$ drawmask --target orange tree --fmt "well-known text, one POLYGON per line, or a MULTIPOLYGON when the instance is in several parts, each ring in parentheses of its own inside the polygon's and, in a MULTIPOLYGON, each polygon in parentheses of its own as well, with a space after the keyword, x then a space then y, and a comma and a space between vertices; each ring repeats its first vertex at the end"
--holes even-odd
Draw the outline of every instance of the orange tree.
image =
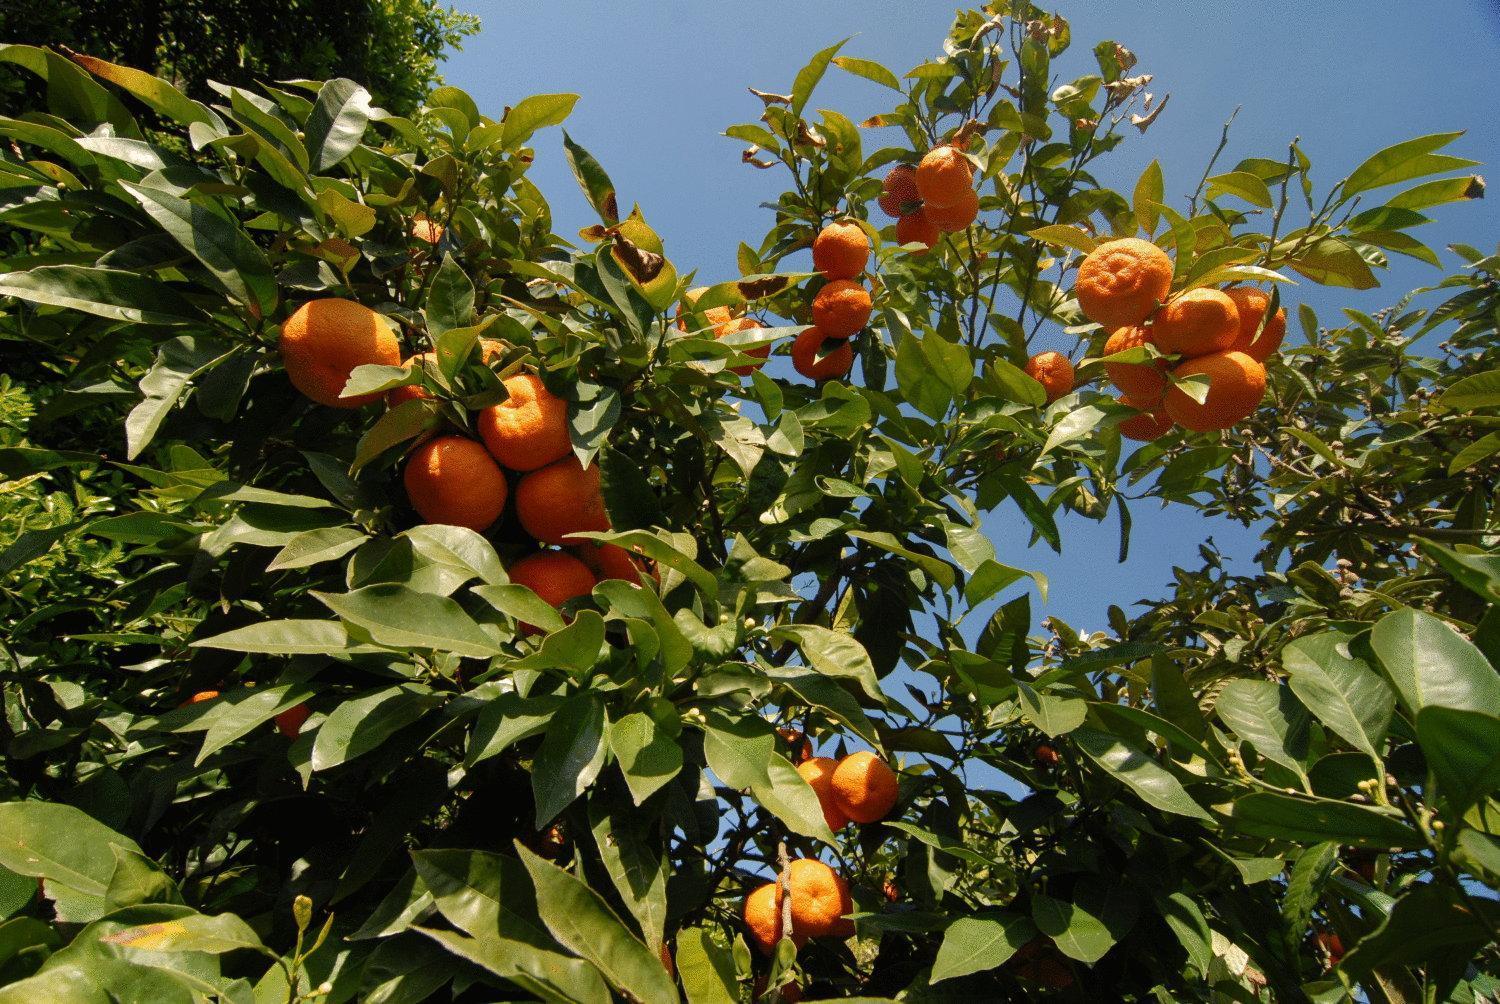
POLYGON ((626 214, 603 166, 564 132, 561 145, 600 222, 564 238, 526 171, 575 97, 528 96, 496 120, 443 87, 410 119, 385 113, 351 80, 225 89, 208 105, 129 68, 16 46, 3 55, 45 81, 50 110, 3 120, 4 340, 0 687, 0 1001, 797 999, 1474 1000, 1495 994, 1500 737, 1500 568, 1494 557, 1497 259, 1460 247, 1468 268, 1385 312, 1330 331, 1290 293, 1302 282, 1369 289, 1388 252, 1439 260, 1408 232, 1431 208, 1483 194, 1442 134, 1395 144, 1320 192, 1302 150, 1207 171, 1180 212, 1154 163, 1127 197, 1099 185, 1094 165, 1160 111, 1128 50, 1107 41, 1070 71, 1068 23, 1018 0, 959 14, 940 57, 903 75, 830 47, 729 135, 750 144, 745 161, 791 174, 765 239, 739 246, 739 278, 703 287, 678 269, 638 208, 626 214), (1214 549, 1141 616, 1035 636, 1024 573, 980 529, 992 509, 1060 549, 1059 512, 1100 520, 1141 497, 1262 526, 1261 574, 1230 576, 1214 549), (862 128, 832 109, 809 113, 813 88, 835 66, 891 91, 899 144, 866 153, 862 128), (143 107, 181 126, 180 149, 146 140, 133 115, 143 107))

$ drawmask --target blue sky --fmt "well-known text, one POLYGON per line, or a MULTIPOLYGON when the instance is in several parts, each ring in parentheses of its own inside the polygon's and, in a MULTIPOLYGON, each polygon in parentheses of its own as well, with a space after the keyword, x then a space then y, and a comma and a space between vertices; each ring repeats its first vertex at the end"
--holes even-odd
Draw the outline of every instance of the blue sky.
MULTIPOLYGON (((582 95, 566 129, 603 163, 617 186, 622 207, 638 202, 681 272, 696 268, 705 282, 731 278, 739 240, 756 244, 771 222, 761 203, 775 199, 786 179, 782 171, 759 171, 739 163, 742 144, 721 135, 729 124, 755 120, 761 105, 745 87, 786 92, 796 72, 816 49, 853 35, 844 52, 881 61, 899 74, 937 53, 955 8, 951 3, 874 0, 852 3, 763 0, 759 3, 544 0, 459 0, 458 7, 481 16, 485 28, 444 69, 448 82, 467 90, 490 116, 529 94, 568 91, 582 95)), ((1097 40, 1112 38, 1138 54, 1136 73, 1154 73, 1151 91, 1171 95, 1169 106, 1144 138, 1132 134, 1099 173, 1102 183, 1126 192, 1152 158, 1165 168, 1168 200, 1180 205, 1195 185, 1230 113, 1241 106, 1221 170, 1247 155, 1284 157, 1289 140, 1300 135, 1321 186, 1333 183, 1375 150, 1398 140, 1438 131, 1469 130, 1448 152, 1491 163, 1500 157, 1500 117, 1494 113, 1494 73, 1500 65, 1500 3, 1471 0, 1410 4, 1356 0, 1271 0, 1253 5, 1210 2, 1078 2, 1055 7, 1072 22, 1074 45, 1058 70, 1068 79, 1094 69, 1090 48, 1097 40)), ((1029 531, 1018 511, 1005 502, 984 524, 1005 563, 1046 572, 1052 583, 1050 603, 1033 602, 1037 617, 1056 615, 1080 628, 1103 628, 1105 607, 1165 594, 1174 564, 1196 569, 1198 543, 1210 535, 1248 571, 1256 534, 1183 508, 1136 504, 1130 561, 1117 565, 1118 527, 1113 515, 1102 525, 1074 517, 1064 521, 1061 558, 1042 545, 1027 550, 1029 531)), ((1329 325, 1346 305, 1371 312, 1442 273, 1399 257, 1378 290, 1362 293, 1298 287, 1283 293, 1288 303, 1309 302, 1329 325)), ((596 221, 567 169, 557 129, 540 135, 532 178, 546 192, 563 235, 596 221)), ((1500 240, 1500 195, 1442 210, 1420 236, 1435 248, 1462 241, 1489 250, 1500 240)), ((811 105, 837 108, 857 121, 889 107, 888 90, 831 69, 811 105)), ((1043 333, 1040 348, 1072 346, 1060 332, 1043 333)), ((866 136, 866 150, 891 141, 866 136)))

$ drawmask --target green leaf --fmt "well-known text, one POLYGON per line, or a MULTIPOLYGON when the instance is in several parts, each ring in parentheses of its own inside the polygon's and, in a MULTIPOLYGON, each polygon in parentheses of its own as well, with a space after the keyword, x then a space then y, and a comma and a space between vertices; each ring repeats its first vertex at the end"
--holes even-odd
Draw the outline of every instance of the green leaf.
POLYGON ((1018 694, 1023 710, 1023 717, 1049 736, 1056 737, 1066 734, 1081 726, 1088 712, 1088 702, 1077 698, 1061 697, 1038 691, 1025 681, 1017 681, 1018 694))
POLYGON ((1500 430, 1488 434, 1477 440, 1468 443, 1453 456, 1448 466, 1447 472, 1451 477, 1500 452, 1500 430))
POLYGON ((1306 707, 1316 709, 1320 720, 1343 739, 1373 759, 1379 759, 1379 746, 1390 724, 1394 706, 1394 696, 1389 686, 1361 660, 1349 654, 1350 637, 1335 631, 1325 631, 1318 634, 1299 638, 1286 645, 1282 652, 1282 662, 1292 690, 1306 707))
POLYGON ((1490 939, 1490 932, 1500 918, 1500 904, 1491 898, 1461 897, 1452 887, 1421 883, 1402 895, 1379 925, 1349 950, 1339 967, 1340 975, 1351 981, 1360 981, 1378 967, 1414 964, 1461 972, 1490 939), (1472 905, 1477 903, 1485 916, 1476 915, 1472 905))
POLYGON ((1166 895, 1157 894, 1155 902, 1162 917, 1187 952, 1189 960, 1201 976, 1206 978, 1215 956, 1213 950, 1213 935, 1197 902, 1190 896, 1180 890, 1166 895))
POLYGON ((193 647, 208 648, 251 653, 288 655, 303 654, 331 654, 344 651, 350 647, 350 641, 343 625, 337 622, 306 619, 285 619, 258 623, 192 642, 193 647))
POLYGON ((657 725, 654 719, 643 712, 633 712, 609 723, 608 736, 609 746, 621 768, 635 804, 639 805, 679 774, 683 765, 683 752, 677 742, 657 725))
POLYGON ((1155 231, 1160 219, 1159 207, 1164 197, 1164 175, 1159 161, 1153 160, 1142 173, 1137 182, 1134 190, 1132 204, 1136 222, 1143 233, 1149 238, 1155 231))
POLYGON ((535 801, 535 822, 538 829, 544 827, 591 785, 604 765, 606 754, 604 739, 605 718, 603 704, 592 693, 580 693, 566 700, 549 723, 533 764, 531 778, 535 801))
POLYGON ((990 970, 1002 965, 1022 946, 1036 935, 1036 927, 1031 918, 1022 914, 1000 913, 959 918, 951 923, 946 930, 932 967, 930 980, 934 983, 944 980, 990 970))
POLYGON ((1091 728, 1079 728, 1070 734, 1077 746, 1101 767, 1129 787, 1148 804, 1165 812, 1207 820, 1211 818, 1188 794, 1176 778, 1160 766, 1147 754, 1131 747, 1115 737, 1091 728))
POLYGON ((919 567, 931 578, 946 589, 952 589, 958 578, 953 568, 948 562, 929 554, 924 554, 903 545, 895 535, 887 532, 852 529, 846 532, 852 538, 864 541, 892 554, 901 556, 919 567))
POLYGON ((86 521, 76 521, 48 528, 22 531, 4 550, 0 550, 0 576, 7 576, 15 569, 48 553, 52 546, 80 527, 86 525, 86 521))
MULTIPOLYGON (((1400 182, 1428 173, 1435 173, 1428 155, 1459 138, 1463 133, 1460 131, 1428 135, 1397 143, 1374 154, 1351 173, 1342 183, 1341 197, 1346 200, 1364 191, 1400 182)), ((1436 171, 1448 170, 1437 166, 1436 171)))
POLYGON ((1500 786, 1500 719, 1492 712, 1427 705, 1415 717, 1418 739, 1428 765, 1437 777, 1441 794, 1454 818, 1460 817, 1471 805, 1500 786))
POLYGON ((486 659, 503 651, 456 601, 444 596, 417 592, 400 585, 372 585, 343 594, 334 594, 312 591, 311 595, 327 606, 342 619, 363 629, 376 644, 399 648, 427 649, 486 659))
POLYGON ((303 568, 324 562, 335 560, 349 553, 370 538, 361 530, 343 526, 314 529, 298 534, 273 558, 266 568, 267 572, 282 571, 303 568))
POLYGON ((707 930, 701 927, 682 928, 677 937, 676 966, 689 1004, 738 1004, 739 998, 736 970, 731 951, 715 942, 707 930))
POLYGON ((1375 288, 1379 284, 1366 260, 1349 244, 1334 237, 1324 237, 1299 252, 1299 257, 1285 260, 1286 265, 1310 280, 1326 286, 1363 290, 1375 288))
POLYGON ((1038 461, 1050 454, 1056 447, 1089 436, 1106 416, 1104 411, 1092 405, 1084 405, 1069 412, 1052 427, 1041 452, 1038 456, 1038 461))
POLYGON ((1414 848, 1424 846, 1421 836, 1394 813, 1346 802, 1306 798, 1272 792, 1253 792, 1236 800, 1231 811, 1235 828, 1251 835, 1302 843, 1330 841, 1352 846, 1414 848))
POLYGON ((1500 406, 1500 369, 1471 375, 1456 382, 1444 390, 1434 403, 1440 408, 1457 411, 1469 411, 1500 406))
POLYGON ((443 916, 461 930, 476 937, 498 934, 503 941, 514 941, 549 951, 555 947, 537 912, 533 887, 528 873, 518 859, 480 850, 442 849, 415 850, 411 856, 416 872, 443 916))
POLYGON ((1080 882, 1075 890, 1075 902, 1070 902, 1041 894, 1032 895, 1032 918, 1040 931, 1049 936, 1064 955, 1090 965, 1100 960, 1129 929, 1135 917, 1132 895, 1122 884, 1106 885, 1103 878, 1087 884, 1080 882))
POLYGON ((601 798, 589 803, 589 818, 602 863, 622 901, 635 919, 649 948, 659 955, 663 949, 665 928, 667 921, 667 884, 669 863, 661 853, 660 824, 620 805, 613 811, 605 812, 601 798))
POLYGON ((201 320, 201 313, 171 287, 133 272, 73 265, 54 265, 0 274, 0 297, 8 296, 39 304, 61 307, 113 320, 146 325, 178 325, 201 320))
POLYGON ((607 174, 599 163, 588 151, 578 144, 564 131, 563 138, 565 152, 572 171, 589 202, 600 216, 605 225, 612 226, 620 221, 615 187, 607 174))
POLYGON ((762 805, 795 832, 832 844, 833 836, 826 823, 817 796, 787 760, 775 751, 775 736, 769 724, 753 715, 735 719, 715 712, 705 723, 703 750, 710 770, 730 788, 748 789, 762 805))
POLYGON ((1101 243, 1097 238, 1078 227, 1069 225, 1047 225, 1028 231, 1026 237, 1051 245, 1069 248, 1087 254, 1092 251, 1101 243))
POLYGON ((558 93, 537 95, 525 98, 512 107, 505 117, 501 143, 506 150, 514 150, 529 139, 537 130, 563 122, 570 114, 579 96, 575 94, 558 93))
POLYGON ((419 719, 443 701, 441 697, 417 684, 404 684, 368 694, 341 704, 330 714, 317 731, 311 755, 312 770, 316 772, 332 768, 376 749, 388 738, 419 719))
POLYGON ((806 66, 797 72, 793 82, 791 109, 793 115, 800 117, 814 89, 826 72, 827 67, 839 50, 849 39, 845 39, 815 54, 806 66))
POLYGON ((499 753, 517 741, 540 732, 547 726, 563 703, 563 697, 547 694, 534 694, 525 697, 513 692, 505 692, 487 700, 477 716, 471 733, 465 765, 470 766, 499 753))
POLYGON ((1288 880, 1282 904, 1282 910, 1286 937, 1288 946, 1300 945, 1318 901, 1338 859, 1338 843, 1324 842, 1305 849, 1297 858, 1288 880))
POLYGON ((605 902, 582 880, 542 859, 518 844, 517 850, 534 883, 539 914, 551 934, 565 947, 593 964, 617 990, 641 1001, 670 1003, 680 1000, 676 987, 661 963, 643 943, 633 937, 605 902))
POLYGON ((951 404, 965 393, 973 377, 973 364, 964 345, 949 341, 934 332, 922 337, 912 334, 903 335, 897 346, 895 371, 898 385, 905 400, 924 414, 936 420, 941 419, 951 404))
POLYGON ((881 689, 868 652, 858 640, 846 633, 815 625, 790 625, 776 629, 772 636, 779 640, 792 640, 813 668, 822 675, 854 681, 873 702, 883 703, 887 700, 881 689))
POLYGON ((352 80, 338 78, 323 82, 305 126, 304 139, 311 167, 317 173, 325 172, 346 158, 361 142, 369 121, 371 95, 352 80))
POLYGON ((107 935, 101 939, 104 943, 144 952, 196 952, 220 954, 242 949, 252 949, 275 957, 262 943, 252 928, 236 915, 226 913, 217 915, 190 914, 176 919, 136 926, 107 935))
POLYGON ((1403 707, 1414 717, 1423 708, 1432 706, 1492 713, 1500 708, 1500 676, 1477 648, 1442 621, 1428 613, 1406 608, 1387 613, 1372 629, 1370 639, 1371 647, 1392 684, 1403 707))
POLYGON ((1458 581, 1477 595, 1493 603, 1500 603, 1500 555, 1463 553, 1431 542, 1420 544, 1421 550, 1458 581))
POLYGON ((1260 679, 1234 679, 1227 683, 1217 696, 1216 711, 1219 716, 1240 739, 1249 743, 1258 754, 1286 768, 1305 780, 1310 717, 1289 689, 1271 681, 1260 679))
POLYGON ((768 669, 768 674, 777 683, 787 688, 800 700, 831 715, 877 749, 882 749, 882 744, 877 728, 860 707, 854 696, 833 678, 798 667, 777 667, 768 669))
POLYGON ((430 333, 435 339, 450 330, 462 328, 470 324, 474 315, 475 290, 468 276, 450 253, 446 253, 434 279, 424 312, 430 333))
POLYGON ((1216 199, 1223 195, 1232 195, 1261 208, 1270 208, 1273 204, 1273 198, 1265 181, 1257 175, 1241 170, 1215 176, 1209 179, 1207 193, 1209 198, 1216 199))
POLYGON ((184 125, 199 123, 210 128, 215 134, 222 134, 225 128, 221 118, 205 105, 189 98, 167 81, 140 70, 116 64, 91 56, 76 54, 71 58, 90 72, 122 88, 162 115, 184 125))
POLYGON ((830 61, 835 65, 855 75, 900 92, 901 88, 900 82, 893 72, 877 62, 853 57, 837 56, 830 61))
POLYGON ((125 422, 128 459, 135 459, 150 443, 163 423, 195 379, 217 366, 237 351, 229 343, 202 336, 182 336, 163 343, 152 367, 139 382, 144 399, 132 409, 125 422))
POLYGON ((1463 177, 1439 179, 1419 184, 1388 200, 1387 207, 1419 210, 1458 201, 1483 198, 1486 187, 1484 180, 1475 174, 1463 177))
POLYGON ((37 801, 0 802, 0 866, 20 875, 43 879, 46 884, 45 895, 54 900, 59 919, 68 922, 88 922, 104 915, 105 896, 116 866, 112 846, 140 854, 140 848, 129 838, 118 833, 71 805, 37 801))
POLYGON ((605 626, 602 616, 594 610, 581 610, 570 624, 546 636, 536 652, 514 663, 512 669, 546 669, 561 668, 576 676, 584 674, 593 669, 600 661, 601 649, 605 640, 605 626))
POLYGON ((1016 503, 1038 534, 1057 552, 1061 553, 1059 529, 1050 510, 1028 483, 1015 474, 1004 473, 997 476, 997 482, 1016 503))

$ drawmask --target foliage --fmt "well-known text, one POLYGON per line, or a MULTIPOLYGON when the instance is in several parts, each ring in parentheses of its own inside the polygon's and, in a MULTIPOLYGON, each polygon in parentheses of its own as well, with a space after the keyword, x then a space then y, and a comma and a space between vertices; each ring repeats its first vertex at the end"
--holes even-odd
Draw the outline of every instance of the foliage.
POLYGON ((1169 435, 1128 453, 1115 426, 1132 412, 1095 387, 1104 333, 1081 320, 1068 277, 1101 238, 1144 234, 1174 254, 1176 289, 1247 281, 1369 288, 1392 251, 1438 261, 1409 231, 1433 208, 1483 193, 1443 134, 1390 146, 1321 195, 1299 147, 1204 176, 1183 214, 1164 203, 1164 171, 1154 163, 1127 197, 1099 186, 1092 165, 1161 112, 1130 52, 1109 41, 1067 85, 1068 23, 1019 1, 959 14, 940 57, 899 76, 834 46, 817 54, 755 122, 729 127, 751 164, 790 171, 768 234, 739 248, 740 273, 672 314, 692 282, 586 149, 563 133, 563 149, 601 222, 564 239, 527 170, 576 97, 537 94, 490 119, 461 91, 439 87, 409 119, 381 111, 353 81, 222 88, 211 105, 159 79, 11 48, 12 60, 44 77, 51 113, 0 122, 24 155, 0 155, 1 222, 13 232, 0 329, 17 383, 0 387, 4 613, 0 857, 0 1000, 741 1000, 794 980, 816 997, 921 1000, 1473 1000, 1496 993, 1500 660, 1495 347, 1500 257, 1456 247, 1468 267, 1385 312, 1331 330, 1295 306, 1307 341, 1272 361, 1268 404, 1228 434, 1169 435), (600 464, 614 539, 655 559, 660 582, 605 581, 561 618, 504 570, 534 546, 509 515, 488 534, 417 523, 399 487, 402 454, 438 428, 464 432, 522 365, 567 396, 574 454, 600 464), (1229 575, 1216 551, 1135 619, 1115 607, 1107 630, 1032 632, 1031 577, 982 533, 980 514, 998 509, 1058 549, 1063 512, 1122 521, 1138 499, 1229 515, 1265 529, 1259 574, 1229 575), (355 369, 349 395, 424 383, 429 396, 391 408, 324 409, 295 393, 275 353, 279 325, 299 302, 345 296, 377 308, 438 365, 355 369), (798 258, 832 216, 854 217, 876 240, 873 324, 856 337, 860 378, 808 385, 779 366, 820 282, 798 258), (920 256, 870 216, 881 168, 956 138, 982 178, 981 222, 920 256), (791 856, 825 857, 852 883, 856 934, 753 960, 738 919, 740 899, 791 856), (886 821, 832 834, 779 726, 803 730, 828 754, 871 747, 901 767, 900 802, 886 821), (891 90, 898 145, 866 151, 860 125, 810 102, 831 67, 891 90), (1083 385, 1052 403, 1022 368, 1031 351, 1074 339, 1083 385), (717 305, 752 311, 767 327, 716 340, 703 314, 717 305), (143 138, 136 103, 179 125, 177 148, 143 138), (271 721, 305 702, 313 715, 291 741, 271 721), (769 341, 774 364, 742 380, 731 371, 769 341), (419 220, 442 224, 436 244, 412 236, 419 220), (472 360, 479 338, 499 340, 498 358, 472 360))

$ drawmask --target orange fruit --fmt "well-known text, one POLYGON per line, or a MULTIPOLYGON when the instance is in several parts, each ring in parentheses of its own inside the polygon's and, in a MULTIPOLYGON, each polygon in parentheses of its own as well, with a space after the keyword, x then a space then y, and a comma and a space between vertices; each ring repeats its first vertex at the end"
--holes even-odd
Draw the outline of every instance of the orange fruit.
POLYGON ((1102 243, 1085 257, 1079 268, 1075 282, 1074 293, 1084 314, 1091 320, 1107 327, 1119 327, 1142 324, 1170 292, 1173 269, 1172 262, 1161 249, 1147 241, 1135 238, 1125 238, 1102 243))
POLYGON ((1226 430, 1254 412, 1266 391, 1266 375, 1263 364, 1242 352, 1229 351, 1215 353, 1188 360, 1177 367, 1172 374, 1178 378, 1201 374, 1209 378, 1209 387, 1204 403, 1200 404, 1179 387, 1174 385, 1168 389, 1164 402, 1167 413, 1177 424, 1194 431, 1226 430))
POLYGON ((1034 759, 1039 766, 1050 769, 1058 764, 1059 757, 1055 749, 1047 743, 1041 743, 1034 749, 1034 759))
POLYGON ((1069 393, 1073 389, 1075 380, 1075 370, 1068 358, 1060 353, 1053 351, 1046 351, 1032 356, 1028 361, 1025 368, 1026 373, 1043 385, 1049 403, 1069 393))
POLYGON ((795 859, 790 862, 787 869, 788 891, 791 897, 793 934, 809 937, 852 935, 853 924, 844 917, 853 910, 852 899, 847 882, 827 864, 815 859, 795 859))
POLYGON ((919 207, 920 197, 916 183, 916 168, 908 164, 896 164, 886 176, 882 185, 882 193, 878 200, 878 204, 885 213, 895 219, 912 212, 919 207))
POLYGON ((965 190, 971 191, 973 183, 973 167, 960 151, 950 146, 940 146, 929 151, 922 159, 915 172, 915 183, 926 209, 930 211, 934 207, 951 207, 959 204, 968 197, 965 190))
MULTIPOLYGON (((421 383, 394 388, 386 393, 386 401, 388 406, 393 408, 410 400, 427 398, 431 396, 421 383)), ((409 357, 402 363, 410 363, 414 370, 419 370, 428 365, 435 363, 435 354, 430 352, 424 352, 409 357)))
POLYGON ((347 299, 325 298, 303 303, 283 324, 278 344, 289 379, 300 392, 317 403, 333 407, 352 409, 380 400, 381 394, 369 394, 348 398, 339 397, 352 372, 358 366, 372 364, 395 366, 401 363, 400 345, 395 334, 381 315, 359 303, 347 299))
MULTIPOLYGON (((776 945, 782 938, 782 907, 783 893, 777 881, 760 885, 746 897, 743 906, 743 915, 749 940, 767 957, 773 954, 776 945)), ((795 921, 792 939, 799 948, 807 941, 807 934, 796 931, 795 921)))
POLYGON ((435 245, 441 241, 445 233, 443 225, 428 218, 424 215, 418 215, 414 217, 410 233, 413 238, 426 243, 435 245))
POLYGON ((572 548, 573 553, 588 567, 598 580, 621 579, 636 585, 644 585, 643 572, 659 579, 652 563, 642 556, 635 554, 616 544, 588 541, 572 548))
POLYGON ((847 338, 861 330, 868 321, 872 310, 870 293, 858 282, 846 280, 838 280, 827 283, 819 291, 812 303, 812 323, 829 338, 847 338))
MULTIPOLYGON (((686 292, 676 308, 676 326, 681 331, 688 331, 686 312, 692 309, 697 300, 707 291, 708 287, 697 287, 686 292)), ((700 313, 714 327, 727 323, 733 319, 734 314, 729 306, 717 306, 708 308, 700 313)))
MULTIPOLYGON (((740 318, 727 321, 717 326, 714 330, 716 338, 722 338, 726 335, 765 327, 760 322, 752 318, 740 318)), ((740 350, 741 354, 760 359, 767 359, 770 353, 770 345, 740 350)), ((761 364, 757 363, 742 366, 730 367, 730 371, 740 376, 748 376, 761 364)))
POLYGON ((832 788, 832 780, 836 762, 828 757, 813 757, 798 765, 797 771, 817 795, 826 823, 831 830, 837 831, 847 825, 849 820, 838 807, 832 788))
POLYGON ((187 700, 182 702, 179 707, 189 706, 214 700, 221 696, 221 692, 217 690, 204 690, 206 691, 197 692, 190 696, 187 700))
POLYGON ((487 530, 503 512, 508 493, 504 474, 481 444, 460 435, 443 435, 427 441, 415 449, 408 460, 403 479, 409 500, 425 522, 461 526, 480 532, 487 530))
POLYGON ((922 209, 904 216, 897 220, 896 231, 897 242, 902 245, 917 243, 924 245, 926 249, 912 253, 917 254, 924 254, 941 240, 941 232, 922 209))
MULTIPOLYGON (((1124 394, 1149 404, 1157 404, 1164 394, 1168 383, 1164 365, 1159 359, 1143 363, 1105 363, 1105 369, 1109 380, 1124 394)), ((1103 355, 1108 356, 1152 343, 1150 330, 1139 326, 1130 326, 1117 329, 1109 337, 1104 346, 1103 355)))
POLYGON ((805 737, 802 731, 789 727, 777 728, 778 734, 784 739, 793 750, 792 763, 800 764, 812 758, 814 753, 811 741, 805 737))
POLYGON ((856 823, 872 823, 884 817, 895 805, 898 795, 898 783, 896 775, 886 763, 872 752, 858 752, 844 758, 837 765, 832 780, 833 790, 839 810, 856 823))
POLYGON ((830 280, 853 279, 864 271, 870 254, 870 242, 863 229, 853 222, 834 222, 824 227, 814 240, 812 247, 814 268, 830 280))
POLYGON ((1195 288, 1173 298, 1156 316, 1152 325, 1152 338, 1157 347, 1165 354, 1180 354, 1189 358, 1227 350, 1234 344, 1240 333, 1240 319, 1234 301, 1219 289, 1195 288))
POLYGON ((1127 396, 1121 396, 1120 402, 1140 411, 1142 413, 1122 420, 1118 427, 1122 436, 1129 439, 1140 441, 1154 441, 1169 432, 1174 423, 1164 407, 1160 402, 1149 404, 1127 396))
POLYGON ((1278 350, 1286 334, 1287 316, 1284 308, 1278 309, 1276 315, 1267 322, 1257 341, 1255 336, 1270 302, 1270 295, 1256 287, 1231 287, 1223 292, 1235 305, 1239 318, 1239 332, 1229 349, 1243 352, 1251 357, 1263 362, 1278 350))
POLYGON ((796 338, 791 352, 794 368, 799 374, 814 380, 824 380, 846 375, 853 366, 853 352, 848 339, 833 339, 837 344, 829 350, 826 345, 830 337, 815 326, 807 329, 796 338), (819 358, 820 351, 826 353, 819 358))
POLYGON ((923 211, 930 222, 940 231, 946 233, 960 232, 968 228, 976 219, 980 208, 978 191, 967 186, 957 202, 950 206, 925 205, 923 211))
POLYGON ((532 471, 564 458, 572 451, 566 401, 552 394, 537 375, 521 373, 503 380, 508 396, 502 403, 485 408, 478 417, 477 429, 487 449, 503 467, 517 471, 532 471))
POLYGON ((596 463, 584 468, 575 457, 569 456, 525 475, 516 488, 516 511, 523 528, 538 541, 555 544, 578 543, 567 539, 572 533, 611 530, 600 489, 600 472, 596 463))
POLYGON ((591 594, 596 581, 593 573, 580 559, 561 551, 543 550, 516 561, 507 571, 511 582, 527 586, 540 598, 555 608, 560 608, 566 601, 591 594))
POLYGON ((300 729, 310 715, 310 710, 306 704, 298 704, 279 713, 273 719, 276 729, 286 738, 294 740, 300 735, 300 729))

